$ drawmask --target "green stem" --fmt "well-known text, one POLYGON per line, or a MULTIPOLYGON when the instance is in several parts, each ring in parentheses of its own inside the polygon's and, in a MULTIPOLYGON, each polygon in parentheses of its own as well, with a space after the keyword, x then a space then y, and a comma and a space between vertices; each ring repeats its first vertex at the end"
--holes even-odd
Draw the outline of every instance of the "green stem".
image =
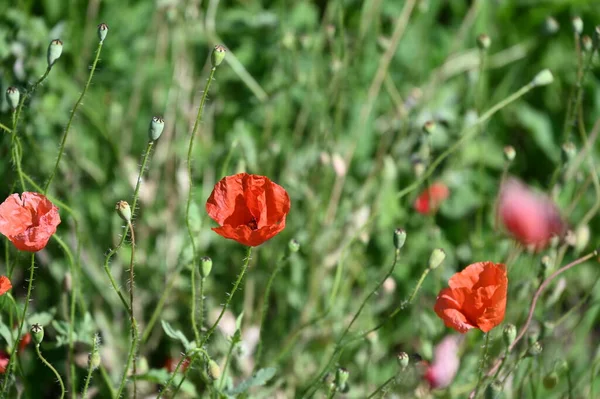
MULTIPOLYGON (((155 399, 160 399, 164 393, 168 390, 179 370, 183 362, 191 353, 186 353, 181 358, 164 387, 159 393, 155 399)), ((193 349, 193 354, 190 359, 190 366, 199 354, 203 354, 208 362, 210 358, 207 352, 201 348, 197 347, 198 348, 193 349)), ((186 373, 190 368, 189 366, 186 373)), ((184 374, 184 379, 186 374, 184 374)))
POLYGON ((89 87, 96 68, 103 45, 103 41, 99 41, 99 43, 96 51, 96 55, 89 74, 88 79, 80 96, 71 111, 69 119, 61 140, 59 151, 56 161, 55 165, 46 183, 44 188, 43 193, 46 194, 54 178, 59 166, 62 156, 64 152, 67 138, 76 112, 78 108, 81 104, 84 97, 89 87))
POLYGON ((196 320, 196 281, 195 283, 196 270, 195 263, 192 263, 190 278, 191 280, 191 322, 194 333, 196 346, 198 346, 200 339, 200 334, 196 320))
MULTIPOLYGON (((128 356, 125 367, 122 374, 121 381, 119 387, 117 391, 116 397, 120 398, 126 385, 127 377, 129 369, 134 362, 134 358, 137 348, 138 334, 138 330, 137 325, 135 319, 133 319, 132 334, 132 339, 128 356)), ((135 382, 135 374, 134 377, 134 393, 136 393, 135 390, 136 385, 135 382)))
POLYGON ((231 341, 225 360, 225 363, 221 372, 221 374, 218 385, 218 392, 222 391, 229 365, 231 358, 232 353, 235 346, 238 341, 237 339, 233 338, 231 341))
POLYGON ((374 398, 377 394, 381 392, 391 383, 396 380, 396 375, 393 375, 393 376, 389 378, 372 393, 366 398, 369 399, 374 398))
POLYGON ((198 323, 200 330, 202 330, 204 321, 204 314, 205 310, 204 307, 205 306, 204 301, 204 289, 205 283, 206 278, 202 277, 201 276, 200 283, 200 291, 199 296, 200 306, 199 304, 200 311, 198 323))
POLYGON ((11 129, 4 125, 5 124, 0 123, 0 129, 4 130, 8 133, 11 133, 12 131, 11 129))
POLYGON ((61 394, 60 398, 63 399, 65 394, 65 388, 64 384, 60 375, 57 371, 42 355, 39 348, 40 344, 36 344, 35 346, 37 354, 41 361, 49 368, 50 368, 55 375, 61 388, 61 394))
POLYGON ((0 397, 5 397, 8 386, 8 382, 10 379, 11 368, 16 351, 18 347, 18 341, 20 336, 22 335, 24 323, 25 323, 27 312, 31 298, 31 294, 33 285, 33 281, 35 269, 35 253, 31 253, 31 257, 30 272, 28 286, 25 303, 16 338, 16 340, 13 344, 8 364, 6 366, 6 371, 2 387, 2 391, 0 397))
POLYGON ((113 388, 111 379, 103 365, 101 364, 99 367, 100 373, 108 390, 110 394, 110 399, 115 399, 115 393, 114 388, 113 388))
POLYGON ((133 377, 133 398, 137 399, 137 387, 136 378, 137 370, 136 351, 139 343, 137 342, 139 333, 137 329, 137 324, 134 315, 134 271, 135 245, 135 235, 132 223, 129 221, 129 226, 131 237, 131 252, 129 270, 129 281, 131 320, 131 328, 132 340, 131 344, 133 355, 132 365, 133 377))
POLYGON ((485 333, 485 341, 484 346, 482 352, 479 370, 478 380, 476 386, 474 390, 475 394, 475 398, 476 397, 481 385, 483 379, 484 373, 485 365, 487 357, 489 345, 489 341, 490 333, 488 332, 489 333, 485 333))
MULTIPOLYGON (((89 362, 88 363, 88 371, 84 387, 82 394, 82 398, 84 399, 87 397, 87 393, 92 374, 94 370, 94 366, 93 366, 91 361, 89 362)), ((93 341, 93 344, 91 353, 92 355, 96 353, 98 349, 97 348, 97 343, 98 341, 96 337, 95 337, 93 341)))

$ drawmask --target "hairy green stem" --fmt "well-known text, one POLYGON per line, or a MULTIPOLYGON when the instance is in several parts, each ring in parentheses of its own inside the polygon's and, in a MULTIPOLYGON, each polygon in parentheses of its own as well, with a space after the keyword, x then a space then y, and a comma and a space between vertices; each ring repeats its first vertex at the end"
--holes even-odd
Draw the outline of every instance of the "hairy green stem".
MULTIPOLYGON (((183 355, 176 366, 169 379, 166 383, 163 389, 157 395, 156 399, 160 399, 164 393, 168 390, 179 370, 184 361, 191 354, 188 352, 183 355)), ((193 353, 189 361, 191 365, 199 354, 204 355, 207 361, 210 359, 209 354, 203 349, 199 347, 192 349, 193 353)), ((182 383, 186 374, 190 367, 189 366, 182 379, 182 383)), ((172 396, 175 397, 175 394, 172 396)))
MULTIPOLYGON (((94 370, 94 366, 91 361, 88 361, 88 370, 82 395, 82 399, 84 399, 87 397, 87 393, 92 374, 94 370)), ((98 351, 98 341, 97 337, 94 337, 93 343, 92 350, 91 352, 92 356, 98 351)))
POLYGON ((395 381, 396 377, 396 375, 394 375, 389 378, 372 393, 366 398, 369 399, 373 398, 378 394, 384 390, 388 385, 395 381))
POLYGON ((194 332, 196 346, 198 346, 200 339, 200 334, 196 320, 196 281, 195 283, 196 270, 195 263, 193 263, 191 269, 190 277, 191 283, 191 315, 190 315, 192 327, 194 332))
POLYGON ((60 375, 54 367, 45 359, 41 353, 40 348, 39 350, 40 345, 36 343, 35 348, 38 356, 43 363, 49 368, 50 368, 55 375, 59 384, 61 388, 61 394, 60 398, 63 399, 65 395, 65 388, 64 384, 60 375))
POLYGON ((477 383, 474 390, 475 394, 475 398, 476 397, 482 383, 484 374, 484 370, 486 366, 487 354, 488 356, 489 341, 490 333, 488 332, 489 333, 485 333, 485 341, 481 357, 478 378, 477 383))

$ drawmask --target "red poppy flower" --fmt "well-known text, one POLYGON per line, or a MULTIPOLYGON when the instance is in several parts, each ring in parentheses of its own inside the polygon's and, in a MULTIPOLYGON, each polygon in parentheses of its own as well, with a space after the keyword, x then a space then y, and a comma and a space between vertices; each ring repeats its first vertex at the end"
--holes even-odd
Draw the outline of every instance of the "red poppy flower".
POLYGON ((9 355, 7 352, 0 350, 0 373, 3 374, 6 372, 6 368, 8 365, 10 356, 9 355))
MULTIPOLYGON (((163 368, 170 372, 174 372, 179 361, 170 357, 165 360, 165 362, 163 368)), ((189 357, 184 359, 180 367, 179 368, 179 372, 185 372, 189 366, 190 364, 190 359, 189 357)))
POLYGON ((0 276, 0 296, 5 294, 7 292, 12 288, 12 285, 9 279, 5 276, 0 276))
POLYGON ((440 182, 437 182, 432 184, 429 188, 425 189, 414 202, 414 207, 416 211, 422 214, 428 214, 436 212, 439 207, 444 200, 447 199, 450 193, 448 188, 445 184, 440 182))
POLYGON ((31 337, 31 333, 27 332, 21 339, 19 343, 18 351, 21 352, 28 346, 32 339, 31 337))
POLYGON ((50 238, 56 231, 57 226, 61 222, 58 210, 46 197, 41 194, 32 192, 24 192, 20 198, 18 194, 13 194, 6 199, 0 206, 0 233, 7 237, 17 249, 24 251, 33 252, 39 251, 45 247, 50 238))
POLYGON ((438 296, 434 309, 437 314, 444 322, 446 326, 452 328, 461 333, 465 333, 472 328, 478 328, 484 332, 488 332, 504 320, 507 297, 507 289, 508 281, 505 265, 489 262, 480 262, 470 265, 462 271, 455 274, 449 281, 449 288, 442 289, 438 296))
POLYGON ((538 250, 544 248, 549 242, 553 235, 563 235, 565 225, 556 206, 547 196, 535 192, 515 178, 509 178, 501 187, 498 205, 498 216, 513 237, 526 246, 532 246, 538 250))
POLYGON ((232 239, 244 245, 251 246, 258 246, 273 237, 284 229, 287 215, 290 208, 290 199, 285 189, 263 176, 243 173, 225 177, 216 184, 206 204, 206 210, 210 217, 221 226, 211 229, 225 238, 232 239))

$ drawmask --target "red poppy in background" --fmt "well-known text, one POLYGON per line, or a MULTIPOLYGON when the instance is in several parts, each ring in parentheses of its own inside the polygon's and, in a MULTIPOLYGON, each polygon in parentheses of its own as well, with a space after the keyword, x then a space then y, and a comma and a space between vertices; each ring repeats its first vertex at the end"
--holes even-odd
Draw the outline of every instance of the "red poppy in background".
POLYGON ((225 177, 216 184, 206 204, 206 210, 210 217, 221 226, 211 229, 225 238, 232 239, 244 245, 251 246, 258 246, 273 237, 284 229, 287 215, 290 209, 290 199, 285 189, 263 176, 242 173, 225 177))
POLYGON ((44 195, 32 192, 24 192, 20 197, 19 194, 11 194, 0 206, 0 233, 7 237, 17 249, 30 252, 37 252, 44 248, 52 235, 56 232, 56 228, 61 222, 58 210, 44 195))
POLYGON ((532 246, 538 250, 544 248, 549 242, 553 235, 562 235, 565 229, 565 225, 555 204, 546 196, 535 192, 515 178, 510 178, 503 183, 500 192, 498 206, 498 216, 506 228, 516 240, 527 246, 532 246))
POLYGON ((429 188, 425 189, 414 202, 414 207, 416 210, 418 212, 425 215, 436 212, 439 207, 443 201, 449 197, 450 192, 448 188, 445 184, 440 182, 437 182, 432 184, 429 188))
POLYGON ((19 343, 18 351, 21 352, 28 346, 32 339, 31 337, 31 333, 29 332, 27 332, 21 339, 19 343))
POLYGON ((10 357, 8 353, 2 350, 0 350, 0 373, 3 374, 6 372, 6 367, 8 366, 9 360, 10 357))
POLYGON ((12 289, 12 285, 9 279, 5 276, 0 276, 0 296, 3 295, 11 289, 12 289))
POLYGON ((463 334, 473 328, 478 328, 484 332, 488 332, 504 320, 507 297, 507 289, 508 281, 505 265, 489 262, 480 262, 470 265, 450 278, 449 283, 449 288, 442 289, 438 295, 434 309, 437 315, 444 321, 445 325, 463 334))

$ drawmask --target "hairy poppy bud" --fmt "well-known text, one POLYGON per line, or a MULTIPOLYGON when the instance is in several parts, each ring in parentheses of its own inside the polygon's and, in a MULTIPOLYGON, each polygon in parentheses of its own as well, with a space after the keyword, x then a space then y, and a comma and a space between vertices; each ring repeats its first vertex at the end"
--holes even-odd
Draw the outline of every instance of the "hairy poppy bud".
POLYGON ((17 108, 20 98, 20 94, 19 90, 15 87, 9 87, 6 91, 6 98, 9 105, 13 111, 17 108))
POLYGON ((224 46, 220 45, 216 45, 213 50, 211 56, 211 62, 213 67, 216 67, 220 65, 224 59, 226 54, 226 49, 224 46))
POLYGON ((593 42, 592 38, 588 35, 584 35, 581 40, 583 49, 587 52, 591 52, 593 49, 593 42))
POLYGON ((59 39, 55 39, 50 42, 47 53, 47 57, 48 67, 52 67, 56 60, 61 56, 63 48, 63 42, 59 39))
POLYGON ((553 81, 553 76, 550 70, 548 69, 544 69, 538 73, 534 78, 531 83, 534 86, 543 86, 551 84, 553 81))
POLYGON ((97 30, 99 41, 102 42, 104 41, 107 35, 108 31, 108 25, 104 23, 102 23, 98 25, 98 29, 97 30))
POLYGON ((429 261, 429 269, 433 270, 440 266, 445 259, 446 258, 446 254, 444 250, 440 248, 437 248, 432 251, 429 261))
POLYGON ((406 239, 406 232, 404 229, 398 228, 394 230, 394 236, 393 240, 395 248, 399 250, 404 246, 406 239))
POLYGON ((215 361, 211 359, 208 363, 208 372, 209 376, 212 380, 216 380, 220 378, 221 374, 221 370, 219 366, 215 361))
POLYGON ((97 350, 89 354, 88 359, 88 367, 89 367, 93 370, 95 370, 100 366, 101 362, 101 357, 97 350))
POLYGON ((514 147, 510 146, 505 146, 503 152, 504 150, 504 156, 506 161, 508 162, 512 162, 514 159, 516 155, 516 151, 515 151, 514 147))
POLYGON ((577 35, 581 35, 583 31, 584 27, 584 25, 582 19, 578 16, 572 18, 572 26, 574 31, 577 35))
POLYGON ((130 205, 125 201, 118 201, 115 208, 117 212, 117 214, 125 221, 130 223, 132 215, 130 205))
POLYGON ((348 379, 349 377, 349 373, 347 369, 343 368, 338 368, 336 371, 335 380, 335 384, 337 389, 339 390, 343 390, 347 384, 348 379))
POLYGON ((504 342, 507 347, 510 347, 515 340, 516 339, 517 331, 516 326, 513 324, 508 324, 504 326, 503 332, 503 336, 504 342))
POLYGON ((436 128, 436 124, 434 121, 428 120, 430 121, 425 122, 422 128, 424 133, 428 134, 432 134, 435 130, 436 128))
POLYGON ((299 251, 300 247, 300 243, 295 239, 291 239, 288 244, 288 248, 290 252, 295 253, 299 251))
POLYGON ((397 356, 397 360, 399 365, 402 370, 406 369, 409 363, 409 355, 405 352, 399 352, 397 356))
POLYGON ((550 16, 548 17, 547 17, 544 23, 544 30, 546 34, 552 35, 556 33, 560 28, 560 26, 556 19, 550 16))
POLYGON ((44 330, 43 328, 40 324, 36 323, 32 325, 30 330, 33 340, 36 345, 38 345, 43 341, 44 335, 44 330))
POLYGON ((151 120, 149 128, 149 137, 150 141, 156 141, 161 135, 163 131, 164 127, 164 121, 161 117, 155 116, 151 120))
POLYGON ((491 38, 486 34, 480 34, 477 38, 477 43, 478 47, 482 50, 487 50, 491 45, 491 38))
POLYGON ((209 276, 212 269, 212 265, 213 265, 211 257, 205 256, 200 259, 201 263, 200 272, 202 278, 206 278, 209 276))
POLYGON ((542 353, 543 348, 539 341, 536 341, 529 347, 527 351, 527 355, 533 357, 537 356, 542 353))

